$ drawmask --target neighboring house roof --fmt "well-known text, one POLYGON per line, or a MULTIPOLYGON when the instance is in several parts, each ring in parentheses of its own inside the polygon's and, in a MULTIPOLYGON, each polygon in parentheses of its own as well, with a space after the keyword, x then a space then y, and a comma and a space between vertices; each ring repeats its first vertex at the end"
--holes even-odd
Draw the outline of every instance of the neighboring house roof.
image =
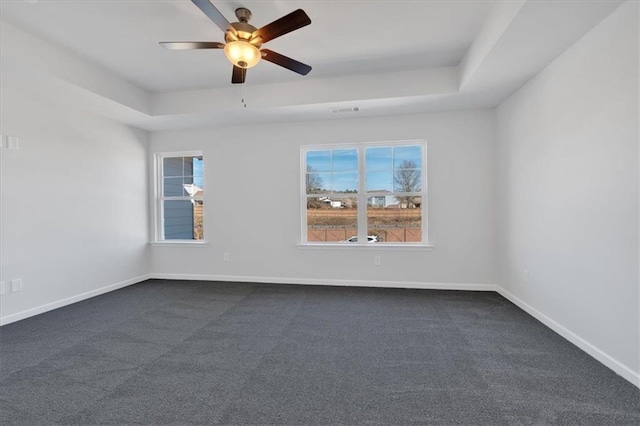
POLYGON ((191 197, 200 197, 204 195, 204 193, 203 189, 194 184, 183 184, 183 186, 185 190, 191 197))

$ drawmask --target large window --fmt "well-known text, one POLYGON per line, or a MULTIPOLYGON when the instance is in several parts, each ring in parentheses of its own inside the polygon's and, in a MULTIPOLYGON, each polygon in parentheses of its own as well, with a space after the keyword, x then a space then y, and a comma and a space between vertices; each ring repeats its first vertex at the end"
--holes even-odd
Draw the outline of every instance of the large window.
POLYGON ((204 239, 203 220, 204 188, 203 157, 201 152, 157 154, 156 161, 157 178, 156 205, 157 218, 156 241, 178 240, 196 241, 204 239))
POLYGON ((352 145, 303 147, 302 154, 303 195, 302 200, 302 242, 307 243, 340 243, 359 245, 390 243, 413 244, 427 244, 426 222, 425 143, 421 141, 387 143, 367 143, 352 145))

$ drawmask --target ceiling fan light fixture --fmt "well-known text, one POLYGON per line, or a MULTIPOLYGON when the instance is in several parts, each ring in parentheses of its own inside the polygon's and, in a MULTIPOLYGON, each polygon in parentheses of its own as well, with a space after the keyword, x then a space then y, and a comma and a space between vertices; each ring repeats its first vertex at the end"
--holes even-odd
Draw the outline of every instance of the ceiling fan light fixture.
POLYGON ((263 44, 296 30, 311 24, 311 20, 302 9, 298 9, 260 28, 255 27, 249 23, 251 16, 250 10, 242 7, 238 8, 235 12, 238 22, 229 22, 221 12, 212 4, 211 0, 190 0, 199 9, 217 26, 225 33, 224 41, 227 43, 194 41, 184 42, 160 42, 161 46, 167 49, 174 50, 207 49, 223 49, 227 58, 233 65, 231 84, 244 84, 248 68, 256 65, 262 59, 301 75, 306 75, 313 69, 308 65, 268 49, 260 50, 263 44))
POLYGON ((224 50, 225 55, 232 64, 238 67, 245 69, 253 67, 260 61, 262 55, 257 47, 247 41, 241 40, 233 41, 226 43, 224 50))

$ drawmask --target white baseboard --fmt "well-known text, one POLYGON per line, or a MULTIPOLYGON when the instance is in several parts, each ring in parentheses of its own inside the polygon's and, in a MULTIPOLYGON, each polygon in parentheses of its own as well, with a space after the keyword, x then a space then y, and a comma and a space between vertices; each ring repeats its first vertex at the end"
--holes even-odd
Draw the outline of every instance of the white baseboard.
POLYGON ((110 285, 94 290, 63 299, 33 308, 9 315, 0 317, 0 326, 28 318, 40 314, 59 308, 87 299, 116 290, 135 284, 142 282, 149 279, 149 275, 144 275, 110 285))
POLYGON ((640 375, 595 346, 530 305, 500 286, 496 286, 497 292, 551 329, 567 340, 628 381, 640 389, 640 375))
POLYGON ((388 281, 352 280, 295 278, 246 276, 209 275, 197 274, 175 274, 153 273, 149 277, 153 279, 182 280, 215 281, 238 282, 284 284, 311 285, 362 287, 417 289, 459 290, 474 291, 496 291, 496 285, 492 284, 456 283, 440 283, 388 281))

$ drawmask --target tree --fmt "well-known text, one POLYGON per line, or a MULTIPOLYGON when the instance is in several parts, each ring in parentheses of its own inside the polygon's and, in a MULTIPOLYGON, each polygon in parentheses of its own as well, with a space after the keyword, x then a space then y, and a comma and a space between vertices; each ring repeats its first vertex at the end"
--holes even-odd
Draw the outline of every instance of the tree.
MULTIPOLYGON (((415 161, 409 160, 403 160, 396 169, 394 175, 394 183, 395 185, 394 192, 419 192, 421 189, 421 172, 415 161)), ((409 196, 395 196, 396 200, 402 204, 406 204, 406 208, 413 208, 420 204, 421 197, 409 196)))
MULTIPOLYGON (((308 165, 306 175, 306 194, 313 193, 319 194, 323 192, 322 188, 324 184, 322 178, 315 171, 312 167, 308 165)), ((311 208, 315 209, 322 208, 324 203, 320 202, 317 198, 307 198, 307 208, 311 208)))
POLYGON ((315 171, 312 166, 307 166, 306 181, 306 193, 321 193, 323 185, 323 181, 321 177, 315 171))

